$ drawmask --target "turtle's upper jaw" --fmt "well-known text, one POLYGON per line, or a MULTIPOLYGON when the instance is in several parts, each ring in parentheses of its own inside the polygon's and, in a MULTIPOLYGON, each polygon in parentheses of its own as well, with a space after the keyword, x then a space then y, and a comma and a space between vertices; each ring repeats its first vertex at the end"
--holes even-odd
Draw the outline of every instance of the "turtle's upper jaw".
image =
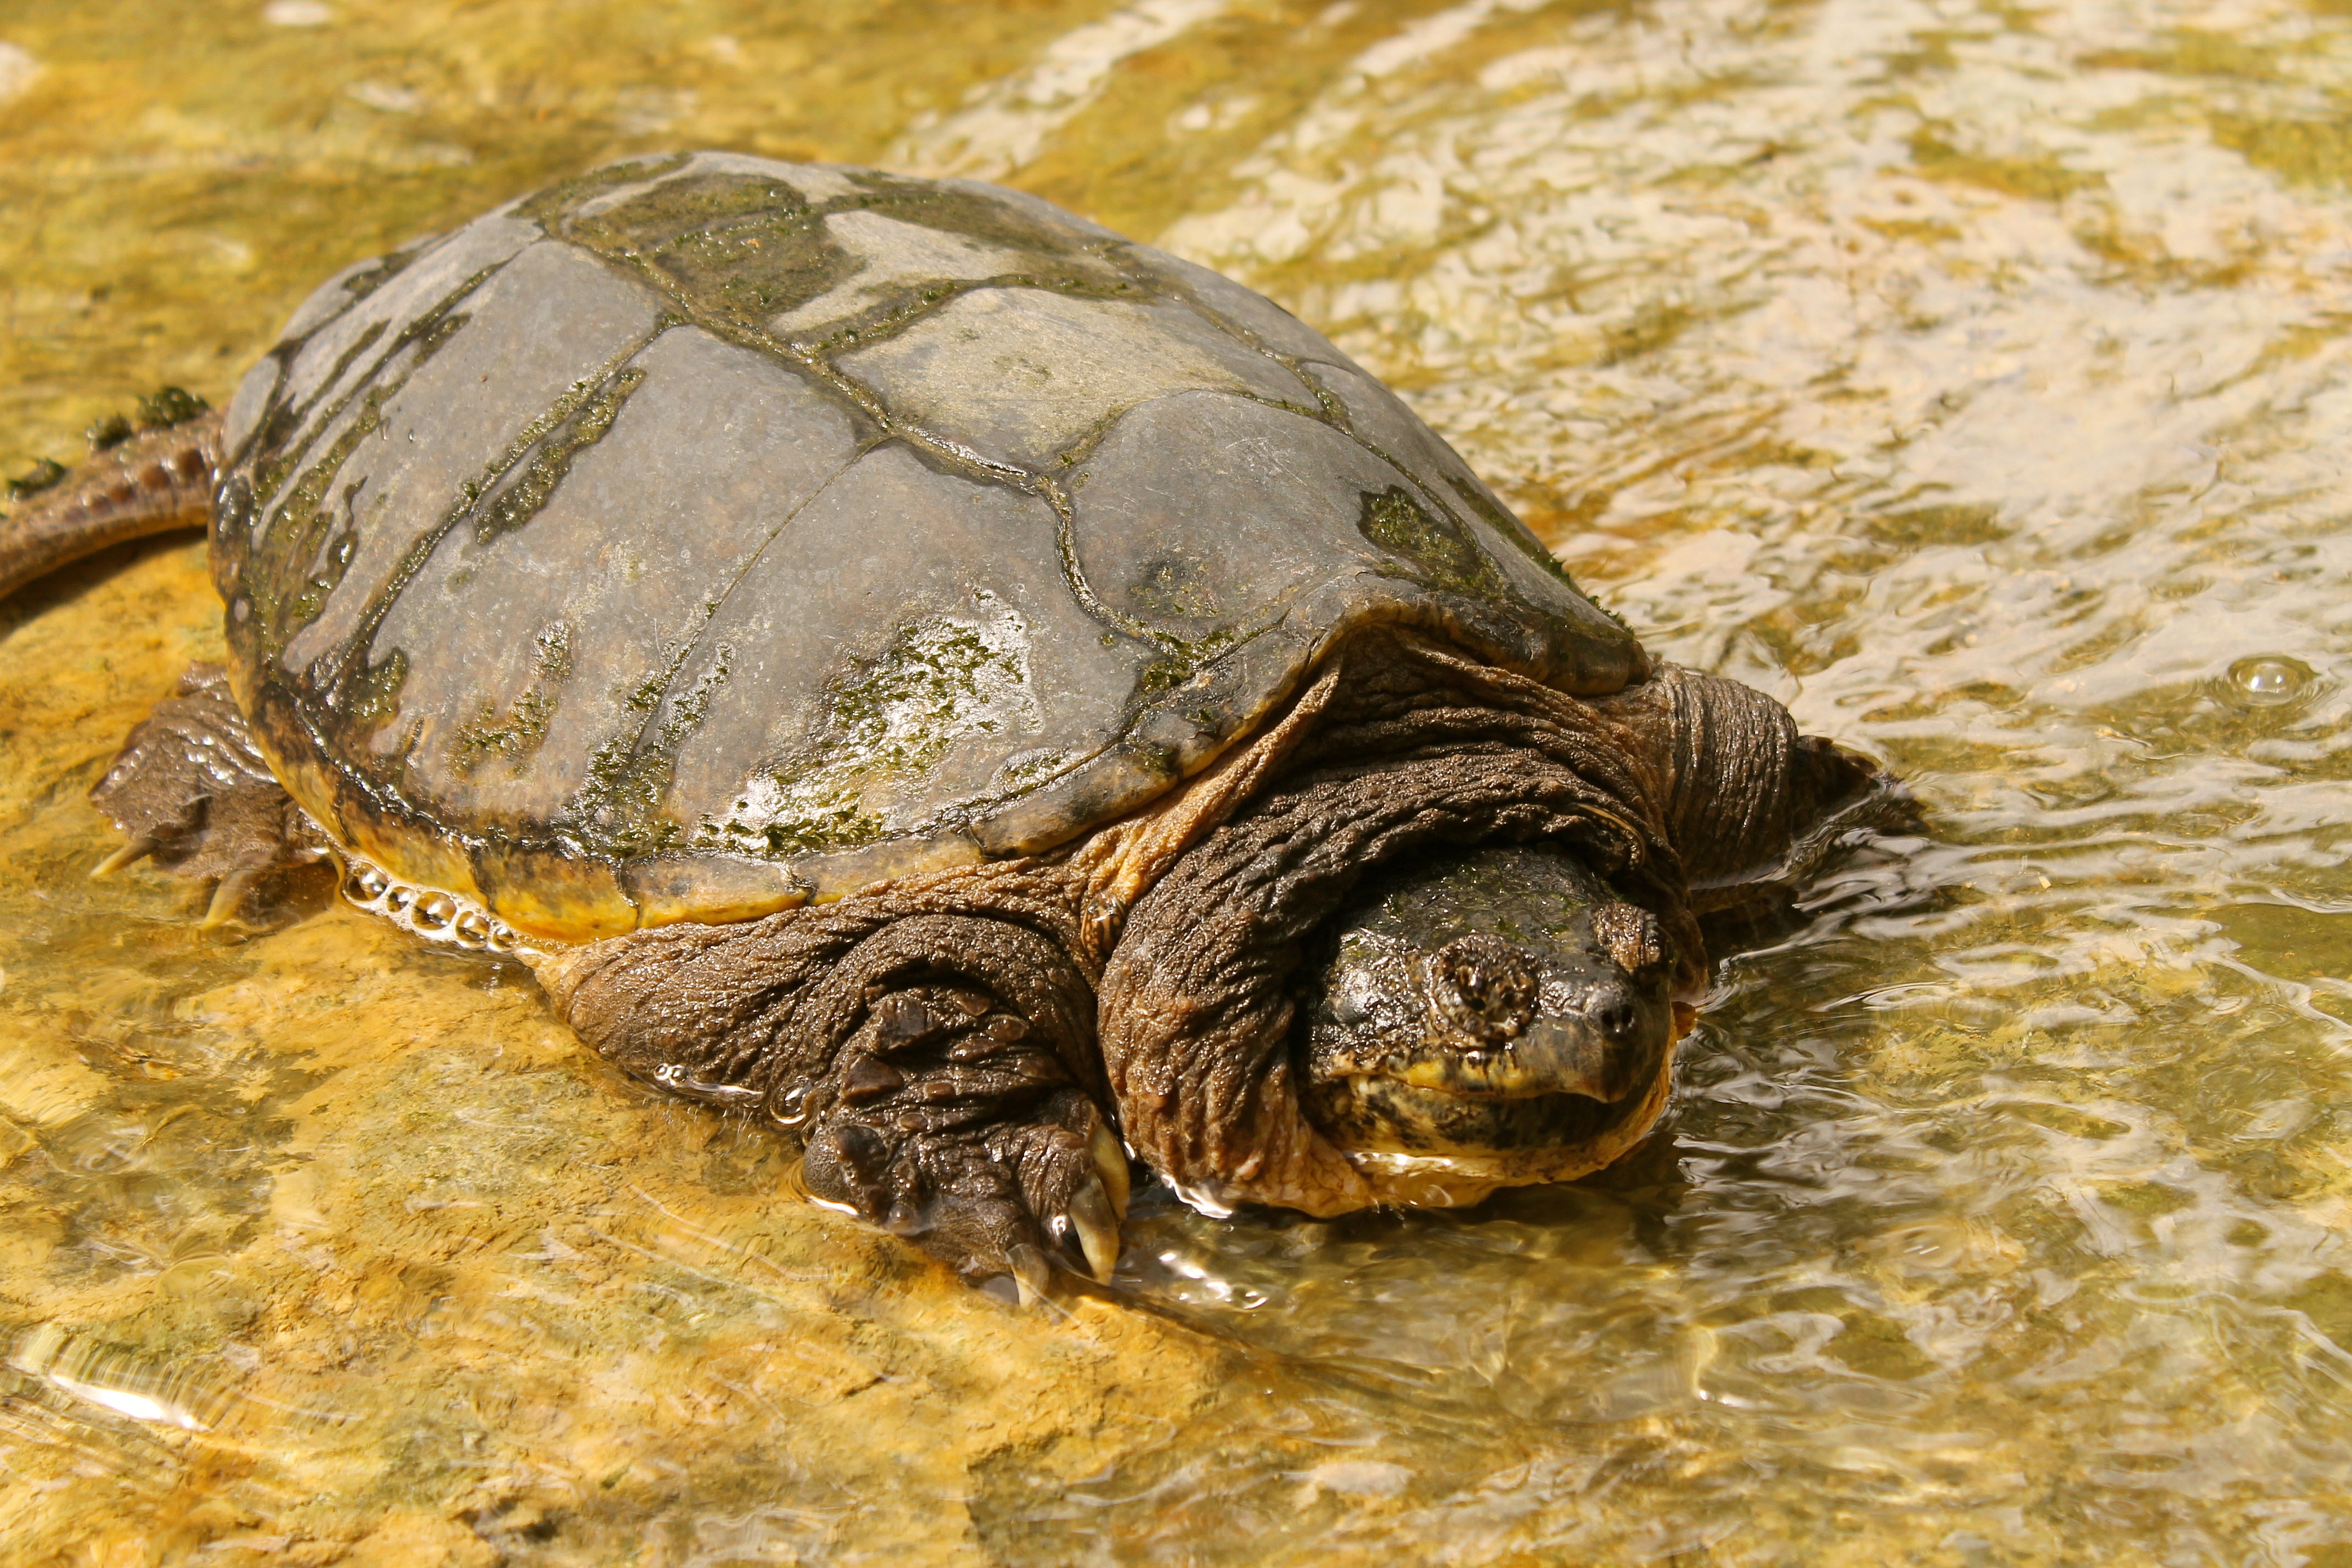
POLYGON ((1474 933, 1450 941, 1417 962, 1398 954, 1385 966, 1399 990, 1406 990, 1412 969, 1423 1008, 1422 1039, 1400 1042, 1394 1033, 1338 1030, 1318 1065, 1327 1073, 1391 1077, 1413 1087, 1478 1099, 1512 1099, 1567 1092, 1611 1105, 1623 1100, 1654 1074, 1672 1027, 1668 1009, 1603 951, 1531 950, 1496 935, 1474 933))
POLYGON ((1621 1103, 1646 1079, 1643 1067, 1655 1068, 1658 1053, 1653 1041, 1639 1038, 1637 1028, 1617 1034, 1605 1033, 1582 1018, 1544 1017, 1513 1040, 1468 1051, 1415 1052, 1406 1060, 1368 1067, 1370 1075, 1390 1077, 1416 1088, 1481 1100, 1522 1099, 1543 1094, 1570 1093, 1606 1104, 1621 1103))

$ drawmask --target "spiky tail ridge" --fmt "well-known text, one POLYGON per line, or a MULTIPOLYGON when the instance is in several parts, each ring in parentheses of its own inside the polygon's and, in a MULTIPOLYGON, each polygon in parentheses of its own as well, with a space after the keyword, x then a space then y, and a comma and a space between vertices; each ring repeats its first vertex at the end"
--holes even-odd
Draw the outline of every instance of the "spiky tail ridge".
POLYGON ((14 505, 0 523, 0 599, 59 568, 117 543, 184 528, 205 526, 209 520, 221 438, 222 414, 208 411, 183 423, 140 433, 94 454, 87 465, 14 505))

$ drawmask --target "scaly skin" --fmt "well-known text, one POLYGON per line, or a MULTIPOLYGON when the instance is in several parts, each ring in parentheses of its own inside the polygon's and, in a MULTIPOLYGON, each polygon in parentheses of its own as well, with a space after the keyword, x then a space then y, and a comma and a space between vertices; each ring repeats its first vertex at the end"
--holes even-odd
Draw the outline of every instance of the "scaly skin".
POLYGON ((209 411, 185 423, 142 433, 101 451, 57 486, 17 503, 0 522, 0 599, 49 572, 117 543, 183 528, 205 527, 209 523, 223 416, 209 411))

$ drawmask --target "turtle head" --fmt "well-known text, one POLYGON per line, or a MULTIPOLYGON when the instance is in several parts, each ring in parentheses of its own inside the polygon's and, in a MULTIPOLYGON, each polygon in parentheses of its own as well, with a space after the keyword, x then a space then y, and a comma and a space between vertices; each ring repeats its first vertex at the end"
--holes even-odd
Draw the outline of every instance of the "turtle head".
POLYGON ((1622 900, 1561 846, 1495 846, 1425 861, 1381 877, 1334 916, 1304 1007, 1305 1106, 1324 1134, 1367 1174, 1441 1171, 1488 1186, 1571 1176, 1605 1164, 1643 1134, 1663 1106, 1677 1028, 1671 956, 1655 916, 1622 900))

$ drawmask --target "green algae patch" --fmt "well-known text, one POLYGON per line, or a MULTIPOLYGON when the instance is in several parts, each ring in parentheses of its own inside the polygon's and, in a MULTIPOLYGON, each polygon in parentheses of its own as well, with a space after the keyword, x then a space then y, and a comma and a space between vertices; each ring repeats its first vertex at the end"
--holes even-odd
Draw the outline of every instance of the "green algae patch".
POLYGON ((600 384, 560 423, 542 439, 518 476, 494 495, 475 518, 475 542, 485 546, 529 523, 544 507, 566 476, 578 454, 602 439, 610 430, 630 395, 646 379, 645 371, 626 366, 600 384))
MULTIPOLYGON (((1565 643, 1572 643, 1591 635, 1516 593, 1475 539, 1450 512, 1430 510, 1403 487, 1363 495, 1358 528, 1366 539, 1391 555, 1411 564, 1411 570, 1382 569, 1411 576, 1429 587, 1489 603, 1508 603, 1526 612, 1539 614, 1565 643)), ((1565 567, 1522 526, 1486 499, 1475 486, 1454 480, 1453 486, 1466 507, 1497 536, 1538 563, 1549 575, 1632 636, 1624 619, 1580 589, 1565 567)))
POLYGON ((1127 589, 1128 597, 1137 607, 1156 617, 1179 620, 1202 620, 1218 615, 1223 608, 1210 582, 1207 561, 1196 554, 1187 551, 1169 554, 1148 562, 1127 589))
POLYGON ((1503 508, 1475 482, 1458 475, 1445 475, 1447 485, 1470 512, 1509 545, 1561 584, 1596 606, 1623 627, 1623 622, 1601 605, 1591 593, 1580 586, 1566 566, 1521 522, 1503 508))
POLYGON ((70 471, 64 465, 52 459, 43 458, 36 461, 26 474, 7 479, 5 486, 7 499, 14 501, 23 501, 54 488, 65 480, 70 471))
POLYGON ((188 423, 209 410, 210 404, 204 399, 179 387, 167 385, 140 399, 136 411, 137 428, 143 431, 156 431, 188 423))
POLYGON ((1452 517, 1428 510, 1402 487, 1393 486, 1363 496, 1358 527, 1364 538, 1380 549, 1415 566, 1418 578, 1432 587, 1478 599, 1497 600, 1507 597, 1509 591, 1491 561, 1452 517))
MULTIPOLYGON (((672 176, 587 214, 576 212, 583 201, 604 193, 598 186, 576 181, 528 205, 553 231, 646 279, 683 304, 696 320, 756 335, 772 317, 822 296, 854 274, 857 264, 825 236, 819 212, 775 179, 728 173, 700 173, 672 176)), ((631 166, 618 172, 632 182, 673 173, 671 167, 631 166)))
POLYGON ((341 581, 356 549, 356 532, 349 521, 349 494, 336 497, 331 489, 340 471, 358 446, 381 427, 381 407, 389 392, 378 388, 366 394, 358 410, 320 456, 303 471, 274 511, 247 559, 241 581, 257 622, 253 644, 264 658, 275 658, 299 632, 315 619, 341 581))
POLYGON ((473 721, 460 729, 453 754, 453 767, 460 776, 470 776, 495 758, 519 776, 541 744, 559 706, 561 685, 570 678, 573 666, 572 627, 559 621, 534 638, 530 676, 524 688, 503 712, 487 702, 473 721))
POLYGON ((691 641, 680 641, 661 668, 639 683, 628 695, 625 706, 644 718, 602 744, 588 760, 586 779, 557 819, 559 833, 577 838, 593 854, 619 861, 679 846, 687 836, 683 826, 663 810, 673 780, 677 749, 699 727, 707 708, 727 680, 734 651, 729 643, 718 643, 692 685, 669 703, 669 713, 657 727, 650 725, 694 649, 691 641))
POLYGON ((901 627, 877 659, 851 664, 827 681, 819 724, 793 758, 751 778, 727 813, 709 816, 695 829, 694 847, 782 860, 863 846, 915 825, 892 820, 897 797, 915 791, 958 742, 969 737, 1036 728, 1039 710, 1030 688, 1027 625, 1016 612, 984 590, 972 595, 973 614, 932 614, 901 627))
POLYGON ((399 716, 401 693, 411 667, 408 655, 404 649, 394 648, 383 660, 356 662, 340 684, 341 709, 354 737, 364 738, 394 721, 399 716))

